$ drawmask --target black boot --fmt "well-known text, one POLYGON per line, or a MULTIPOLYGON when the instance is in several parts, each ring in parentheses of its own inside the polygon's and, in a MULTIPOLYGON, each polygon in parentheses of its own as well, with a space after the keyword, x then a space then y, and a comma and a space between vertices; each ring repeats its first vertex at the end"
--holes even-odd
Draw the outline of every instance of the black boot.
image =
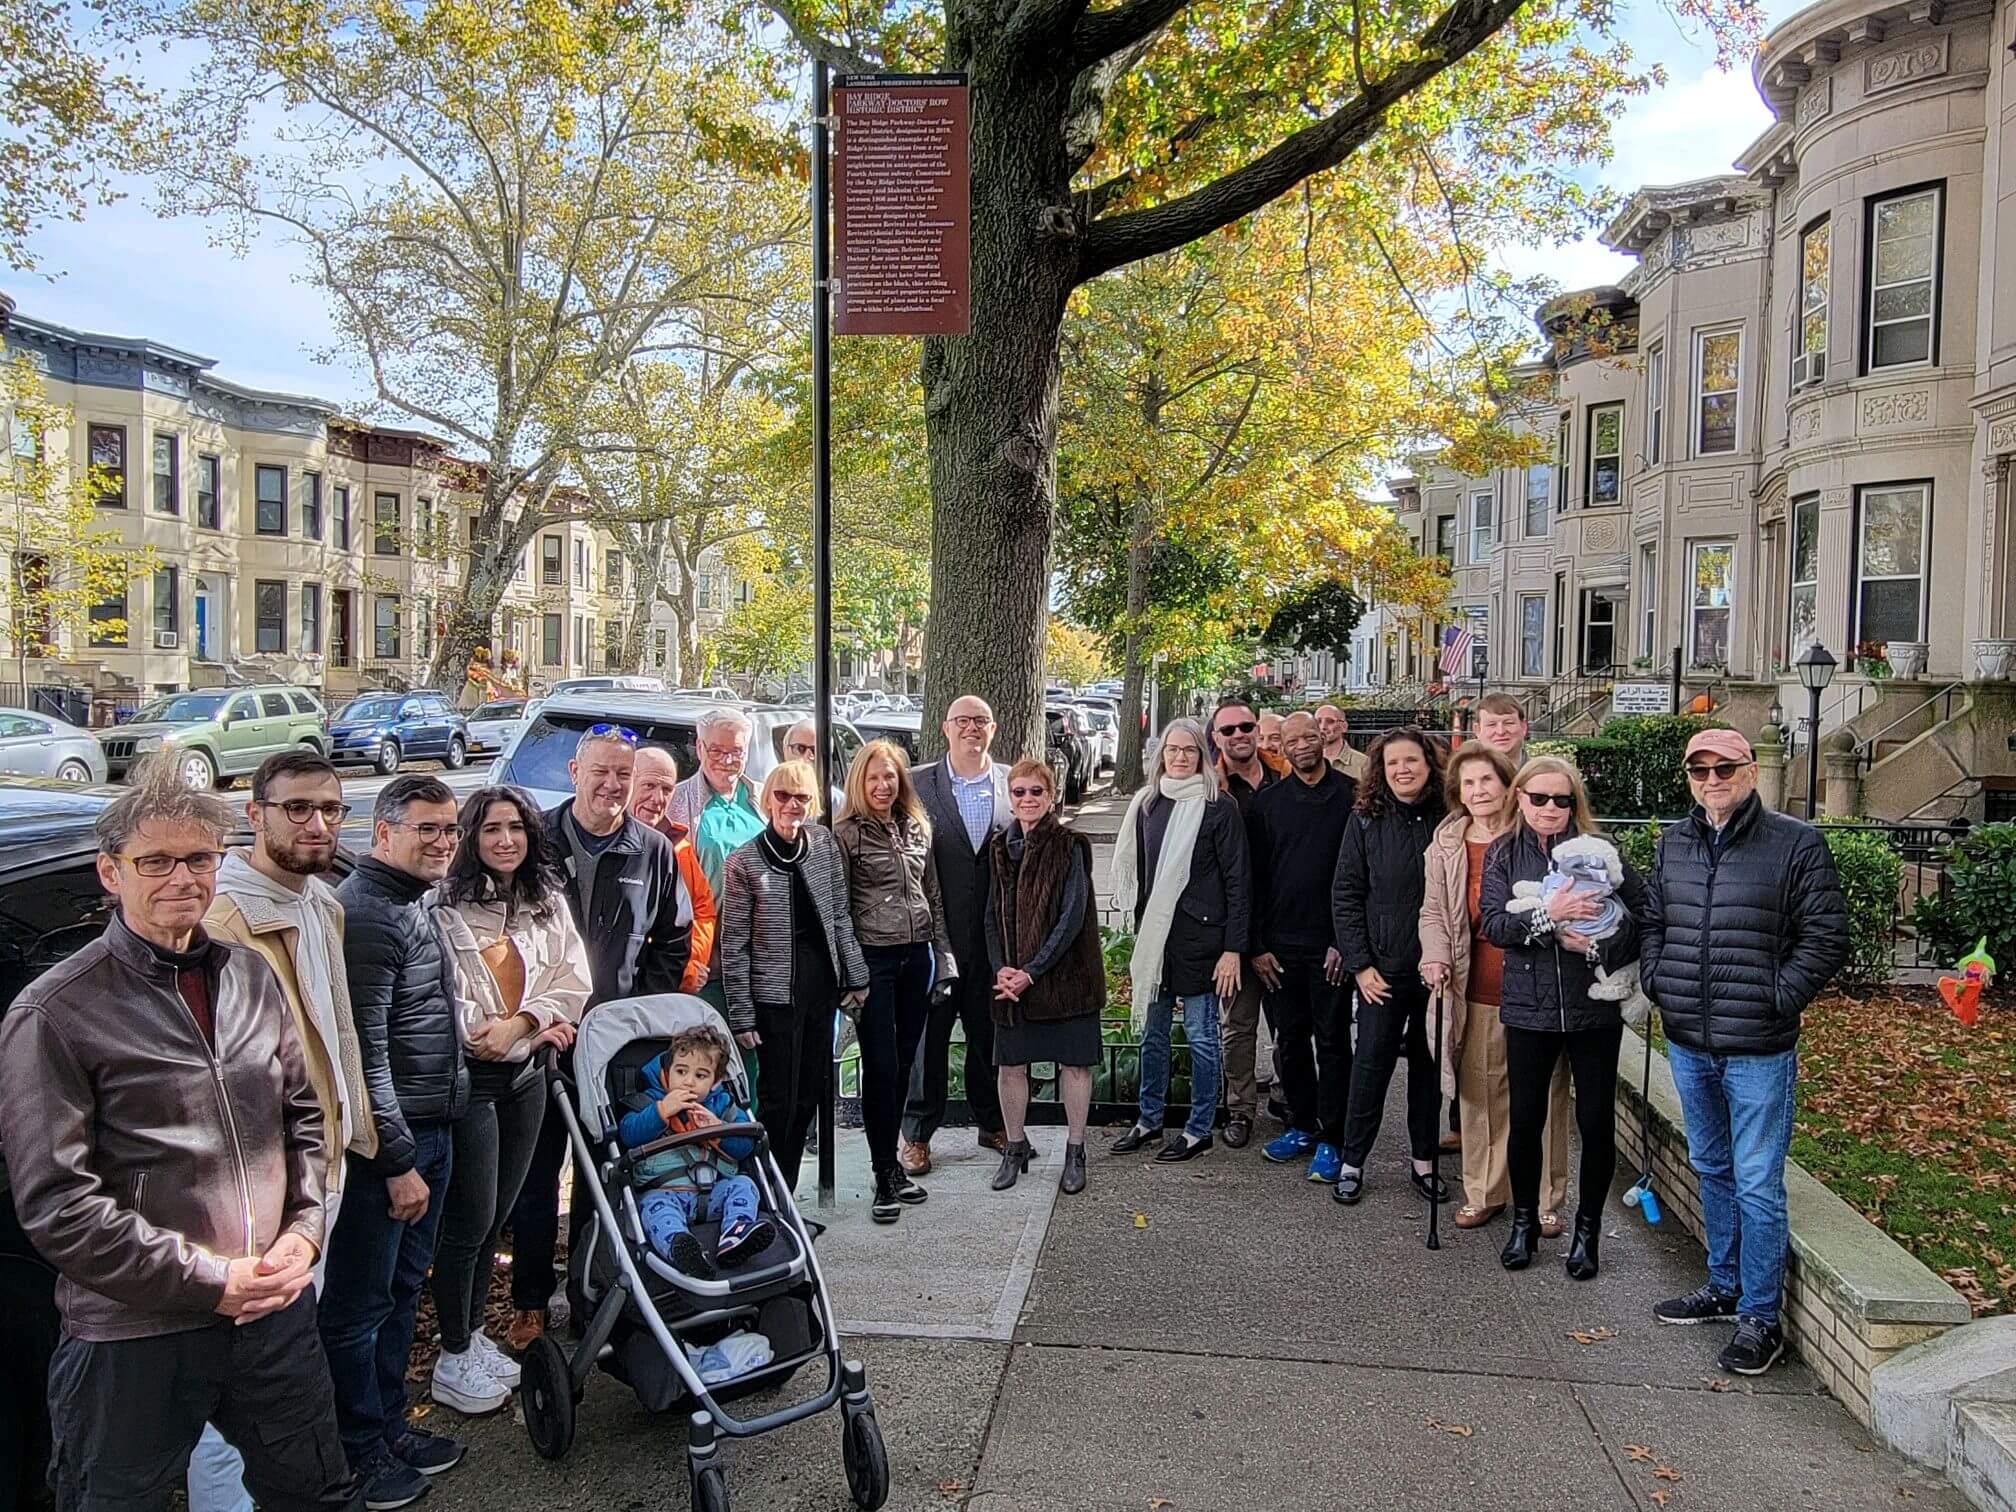
POLYGON ((1068 1196, 1083 1192, 1086 1184, 1085 1145, 1081 1142, 1067 1142, 1060 1181, 1060 1191, 1068 1196))
POLYGON ((1600 1216, 1579 1212, 1575 1220, 1572 1245, 1565 1262, 1567 1274, 1578 1281, 1593 1279, 1599 1272, 1600 1216))
POLYGON ((899 1171, 892 1170, 877 1173, 875 1177, 874 1193, 871 1205, 871 1217, 877 1224, 891 1224, 897 1222, 901 1212, 898 1184, 902 1179, 899 1171))
POLYGON ((1005 1190, 1014 1186, 1019 1176, 1027 1171, 1033 1152, 1032 1148, 1026 1138, 1007 1142, 1003 1149, 1001 1164, 991 1183, 992 1190, 1005 1190))
POLYGON ((1500 1255, 1501 1265, 1508 1270, 1522 1270, 1528 1266, 1536 1250, 1538 1237, 1538 1223, 1537 1208, 1516 1206, 1512 1210, 1510 1230, 1500 1255))

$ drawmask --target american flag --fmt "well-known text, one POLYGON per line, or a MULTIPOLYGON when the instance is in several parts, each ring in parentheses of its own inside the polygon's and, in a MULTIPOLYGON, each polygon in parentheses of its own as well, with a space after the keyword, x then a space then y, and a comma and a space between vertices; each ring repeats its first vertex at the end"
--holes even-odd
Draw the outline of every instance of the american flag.
POLYGON ((1466 676, 1470 668, 1474 635, 1468 626, 1451 626, 1443 630, 1441 654, 1438 663, 1439 670, 1447 676, 1454 678, 1466 676))

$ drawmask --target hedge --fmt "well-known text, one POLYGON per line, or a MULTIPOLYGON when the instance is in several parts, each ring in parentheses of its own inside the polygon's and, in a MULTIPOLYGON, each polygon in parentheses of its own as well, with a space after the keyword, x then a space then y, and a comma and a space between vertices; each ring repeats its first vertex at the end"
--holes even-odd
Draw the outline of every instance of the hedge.
POLYGON ((1693 801, 1681 766, 1685 747, 1693 735, 1704 729, 1728 727, 1725 721, 1695 715, 1655 716, 1619 716, 1606 722, 1595 736, 1536 740, 1528 743, 1528 755, 1561 755, 1574 762, 1584 779, 1592 806, 1600 817, 1680 818, 1690 811, 1693 801))
POLYGON ((1891 844, 1880 835, 1838 827, 1837 821, 1823 821, 1820 827, 1834 861, 1847 906, 1851 954, 1837 979, 1841 985, 1864 988, 1884 985, 1893 978, 1895 965, 1895 932, 1904 864, 1891 844))
POLYGON ((1911 920, 1938 960, 1950 966, 1969 953, 1982 938, 2004 973, 2016 973, 2016 824, 1998 823, 1979 826, 1945 846, 1939 856, 1943 879, 1938 892, 1919 898, 1911 920))

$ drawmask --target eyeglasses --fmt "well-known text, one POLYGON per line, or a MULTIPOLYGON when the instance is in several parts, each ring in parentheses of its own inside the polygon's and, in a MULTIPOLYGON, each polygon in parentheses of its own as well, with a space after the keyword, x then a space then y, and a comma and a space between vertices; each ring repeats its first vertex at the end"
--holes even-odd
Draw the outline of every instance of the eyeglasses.
POLYGON ((117 859, 127 862, 140 876, 159 879, 169 876, 178 864, 184 866, 192 876, 206 876, 215 872, 221 861, 221 853, 212 851, 200 851, 183 855, 150 854, 137 856, 119 854, 117 859))
POLYGON ((291 800, 279 803, 262 802, 262 807, 276 808, 293 824, 299 826, 306 825, 312 817, 319 814, 330 828, 334 828, 340 825, 344 818, 352 812, 352 806, 341 802, 317 804, 304 800, 291 800))
POLYGON ((1011 797, 1017 799, 1041 797, 1049 797, 1050 790, 1047 786, 1039 785, 1030 785, 1011 786, 1009 790, 1011 797))
POLYGON ((1522 795, 1529 801, 1538 807, 1552 806, 1564 810, 1572 810, 1575 805, 1575 798, 1570 794, 1539 793, 1528 790, 1522 795))
POLYGON ((1244 721, 1224 724, 1217 726, 1217 734, 1244 734, 1254 732, 1257 728, 1257 721, 1244 721))
POLYGON ((1727 781, 1753 763, 1749 761, 1722 761, 1713 763, 1690 764, 1684 765, 1684 771, 1690 780, 1705 782, 1711 775, 1718 780, 1727 781))
POLYGON ((444 839, 458 840, 462 832, 460 824, 425 822, 415 824, 397 820, 396 827, 410 829, 424 845, 434 845, 444 839))
POLYGON ((1198 748, 1193 745, 1180 745, 1166 744, 1163 748, 1165 757, 1188 757, 1196 760, 1200 755, 1198 748))
POLYGON ((587 737, 599 739, 616 739, 632 746, 639 744, 639 737, 635 731, 620 725, 604 722, 591 725, 585 733, 587 737))
POLYGON ((955 726, 962 729, 974 730, 983 729, 993 724, 992 716, 984 715, 951 716, 950 722, 955 726))
POLYGON ((810 793, 788 791, 779 789, 772 792, 772 798, 774 803, 796 807, 808 807, 813 800, 814 795, 810 793))
POLYGON ((798 742, 787 743, 785 748, 787 752, 797 756, 808 758, 812 756, 816 750, 816 746, 812 743, 798 742))

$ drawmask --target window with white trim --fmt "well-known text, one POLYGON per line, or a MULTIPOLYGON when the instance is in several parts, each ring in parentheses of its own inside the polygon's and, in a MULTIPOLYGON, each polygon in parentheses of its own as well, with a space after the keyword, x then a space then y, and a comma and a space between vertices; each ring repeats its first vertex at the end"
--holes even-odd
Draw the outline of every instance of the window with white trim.
POLYGON ((1553 466, 1548 463, 1538 463, 1528 467, 1525 472, 1524 536, 1529 539, 1547 537, 1550 532, 1549 503, 1553 485, 1553 466))
POLYGON ((1696 336, 1695 371, 1696 455, 1711 455, 1736 451, 1740 404, 1741 330, 1699 331, 1696 336))
POLYGON ((1805 231, 1801 239, 1800 305, 1795 330, 1792 387, 1796 389, 1823 381, 1828 345, 1828 309, 1831 287, 1831 221, 1824 217, 1805 231))
POLYGON ((1655 656, 1658 591, 1658 547, 1648 542, 1639 548, 1639 586, 1640 622, 1638 656, 1649 657, 1655 656))
POLYGON ((1735 543, 1728 541, 1694 542, 1690 547, 1689 570, 1689 666, 1704 668, 1727 668, 1730 657, 1735 573, 1735 543))
POLYGON ((1519 599, 1520 676, 1525 679, 1544 677, 1546 634, 1546 599, 1540 595, 1522 595, 1519 599))
POLYGON ((1790 578, 1788 587, 1787 660, 1793 661, 1818 638, 1817 599, 1820 512, 1818 494, 1809 494, 1791 500, 1788 509, 1788 553, 1790 578))
POLYGON ((1489 490, 1480 490, 1471 495, 1472 524, 1470 562, 1480 566, 1488 561, 1496 539, 1495 494, 1489 490))
POLYGON ((1646 459, 1648 464, 1657 464, 1661 461, 1663 446, 1663 421, 1665 380, 1666 376, 1665 353, 1663 344, 1649 348, 1646 359, 1647 437, 1646 459))
POLYGON ((1925 612, 1925 543, 1929 527, 1930 483, 1868 485, 1857 491, 1857 538, 1856 629, 1855 642, 1922 641, 1925 612))
POLYGON ((1942 215, 1942 189, 1932 187, 1872 202, 1870 210, 1867 367, 1871 370, 1930 362, 1933 358, 1939 287, 1939 234, 1942 215))
POLYGON ((1589 411, 1589 442, 1587 503, 1591 506, 1613 505, 1620 502, 1624 427, 1624 407, 1620 402, 1591 407, 1589 411))

